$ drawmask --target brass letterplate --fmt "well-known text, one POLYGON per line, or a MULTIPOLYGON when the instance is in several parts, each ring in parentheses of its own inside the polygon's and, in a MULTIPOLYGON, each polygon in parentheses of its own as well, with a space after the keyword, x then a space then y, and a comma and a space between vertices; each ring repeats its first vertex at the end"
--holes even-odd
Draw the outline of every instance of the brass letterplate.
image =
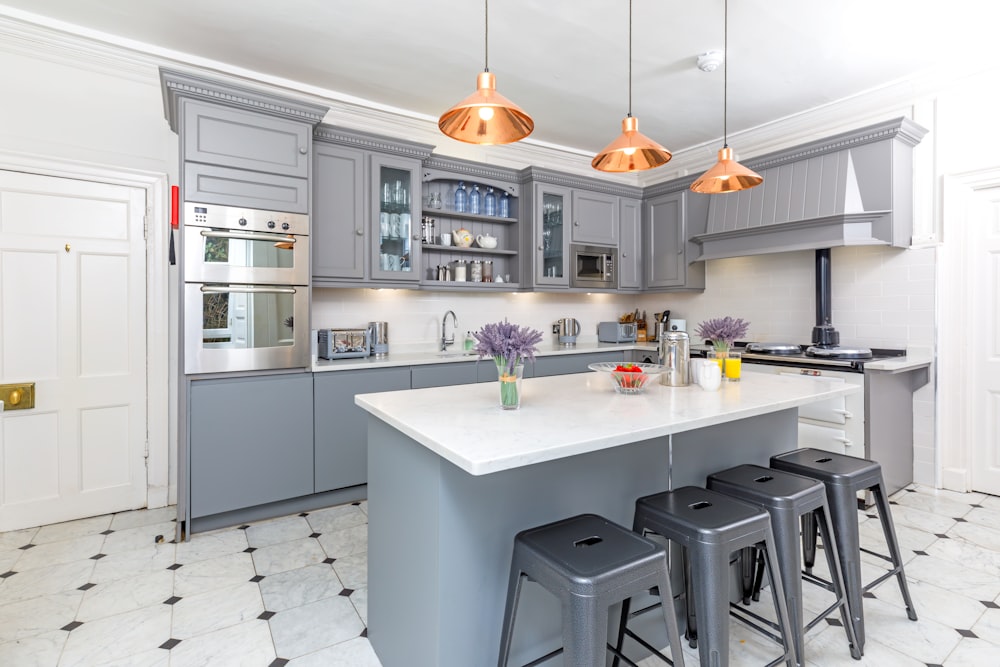
POLYGON ((0 398, 4 403, 4 411, 27 409, 31 409, 35 407, 35 383, 26 383, 0 384, 0 398))

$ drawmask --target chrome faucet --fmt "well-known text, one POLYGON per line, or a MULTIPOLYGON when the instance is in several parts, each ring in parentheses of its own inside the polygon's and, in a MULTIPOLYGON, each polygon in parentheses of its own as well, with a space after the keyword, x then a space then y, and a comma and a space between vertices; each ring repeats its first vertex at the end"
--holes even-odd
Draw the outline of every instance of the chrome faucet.
POLYGON ((455 314, 452 310, 448 310, 444 315, 442 322, 441 347, 441 351, 446 351, 449 345, 455 344, 455 331, 457 328, 457 318, 455 314), (446 334, 446 328, 447 320, 449 315, 451 315, 453 326, 452 334, 449 338, 446 334))

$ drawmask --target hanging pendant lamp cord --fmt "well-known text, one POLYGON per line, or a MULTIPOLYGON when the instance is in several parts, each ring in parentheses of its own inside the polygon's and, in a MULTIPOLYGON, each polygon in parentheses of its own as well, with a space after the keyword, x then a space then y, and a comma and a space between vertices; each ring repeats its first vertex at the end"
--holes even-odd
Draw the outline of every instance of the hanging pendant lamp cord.
POLYGON ((628 117, 632 117, 632 33, 632 0, 629 0, 629 39, 628 43, 629 57, 628 96, 628 117))
POLYGON ((485 0, 485 41, 484 39, 485 47, 485 70, 483 71, 489 72, 488 61, 488 33, 489 35, 488 27, 488 0, 485 0))
POLYGON ((724 148, 728 147, 728 129, 727 125, 728 109, 728 61, 729 57, 728 48, 728 0, 725 0, 724 7, 724 100, 724 148))

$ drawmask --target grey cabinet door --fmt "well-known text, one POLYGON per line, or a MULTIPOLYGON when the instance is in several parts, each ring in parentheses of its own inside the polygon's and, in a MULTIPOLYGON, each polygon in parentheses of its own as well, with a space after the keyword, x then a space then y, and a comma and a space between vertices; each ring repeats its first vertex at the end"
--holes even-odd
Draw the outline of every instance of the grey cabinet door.
POLYGON ((316 143, 314 149, 312 229, 313 275, 315 280, 334 279, 363 279, 365 275, 365 243, 370 233, 365 193, 366 153, 352 148, 316 143))
POLYGON ((368 414, 353 402, 357 394, 410 389, 410 370, 408 366, 347 371, 314 373, 314 419, 315 463, 314 483, 316 493, 367 483, 367 436, 368 414))
POLYGON ((308 178, 312 127, 308 124, 218 105, 185 100, 183 138, 185 160, 303 178, 308 178))
POLYGON ((198 163, 187 161, 184 166, 184 196, 186 201, 248 207, 267 210, 300 213, 308 213, 308 179, 198 163))
POLYGON ((192 381, 188 394, 191 516, 197 518, 307 495, 313 493, 313 428, 312 373, 291 374, 192 381))
POLYGON ((421 254, 420 231, 418 216, 421 210, 420 167, 419 160, 374 153, 370 155, 370 207, 372 222, 371 262, 369 275, 372 280, 384 280, 413 284, 420 281, 421 254))
MULTIPOLYGON (((476 383, 480 380, 476 361, 468 362, 455 362, 415 366, 411 367, 411 388, 414 389, 476 383)), ((491 362, 479 362, 478 366, 484 366, 491 362)), ((495 378, 495 365, 494 368, 494 380, 495 378)))
POLYGON ((619 206, 620 212, 619 265, 619 289, 626 290, 637 290, 642 288, 641 226, 641 202, 635 199, 621 198, 619 206))
POLYGON ((571 236, 574 243, 617 246, 619 238, 619 218, 618 197, 574 188, 572 196, 572 229, 571 236))
POLYGON ((561 355, 541 357, 536 358, 534 365, 534 376, 538 377, 591 372, 587 366, 592 363, 607 362, 622 363, 625 359, 625 351, 610 351, 594 353, 561 355))
POLYGON ((533 196, 533 282, 534 286, 557 287, 569 287, 569 245, 570 233, 567 227, 571 226, 572 214, 571 190, 567 188, 535 182, 533 196))
POLYGON ((645 235, 645 251, 644 260, 646 277, 645 288, 681 287, 685 284, 686 272, 685 248, 686 244, 685 224, 685 192, 677 192, 656 197, 646 202, 645 214, 643 220, 645 235))

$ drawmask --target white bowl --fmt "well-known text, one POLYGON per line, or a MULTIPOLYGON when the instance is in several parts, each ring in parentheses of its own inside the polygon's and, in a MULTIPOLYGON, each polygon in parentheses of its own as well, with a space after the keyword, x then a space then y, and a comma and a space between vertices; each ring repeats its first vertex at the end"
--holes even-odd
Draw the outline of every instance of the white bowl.
POLYGON ((643 392, 644 388, 651 380, 665 371, 666 367, 658 364, 644 363, 619 364, 615 362, 600 362, 587 365, 592 371, 607 373, 616 392, 622 394, 638 394, 643 392), (641 369, 642 373, 615 370, 620 365, 637 367, 641 369))

